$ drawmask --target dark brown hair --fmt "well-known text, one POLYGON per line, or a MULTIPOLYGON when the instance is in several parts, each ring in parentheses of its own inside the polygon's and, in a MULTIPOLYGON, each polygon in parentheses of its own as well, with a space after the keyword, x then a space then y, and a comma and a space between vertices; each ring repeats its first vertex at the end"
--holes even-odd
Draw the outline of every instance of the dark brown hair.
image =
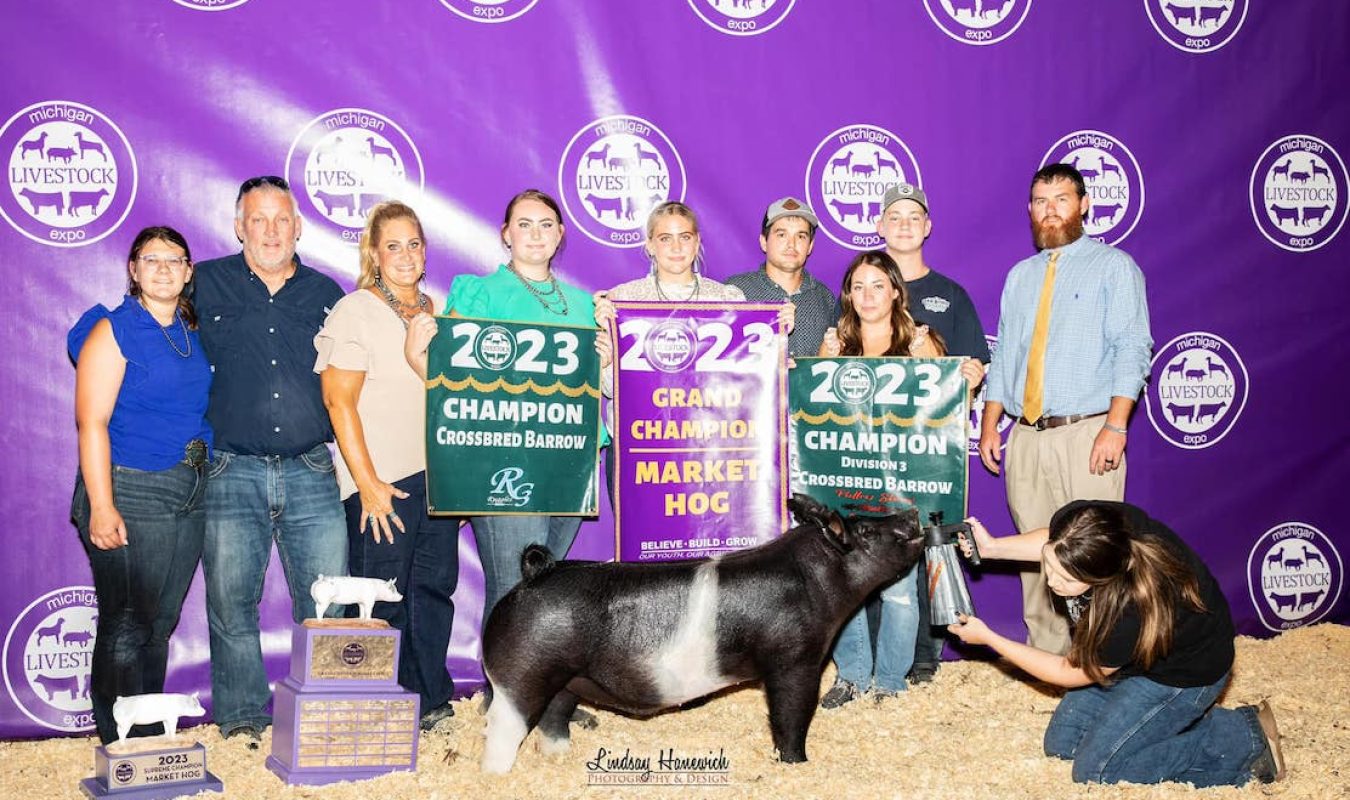
MULTIPOLYGON (((840 293, 842 314, 837 327, 837 332, 841 346, 840 354, 847 356, 863 356, 861 322, 850 297, 850 284, 857 269, 863 265, 873 266, 885 273, 892 287, 898 291, 897 297, 893 300, 890 318, 892 332, 890 345, 883 356, 909 356, 917 326, 907 307, 907 292, 898 266, 892 257, 883 250, 861 252, 851 261, 844 275, 840 293)), ((945 354, 945 344, 931 329, 929 334, 940 354, 945 354)))
MULTIPOLYGON (((503 221, 499 234, 505 246, 505 232, 510 223, 511 216, 516 205, 525 200, 535 200, 544 204, 554 213, 559 225, 563 226, 564 218, 557 201, 550 195, 538 189, 527 189, 510 198, 504 214, 503 221)), ((565 242, 565 234, 554 255, 562 250, 565 242)))
MULTIPOLYGON (((190 267, 192 263, 190 248, 182 234, 169 226, 151 226, 141 230, 134 239, 129 252, 128 261, 129 266, 137 261, 143 249, 152 241, 161 241, 182 249, 190 267)), ((191 275, 178 297, 178 312, 189 329, 197 330, 197 315, 190 299, 191 289, 191 275)), ((127 294, 139 298, 142 293, 141 286, 137 283, 133 274, 129 270, 127 294)))
POLYGON ((1111 503, 1080 503, 1056 514, 1050 525, 1048 543, 1067 575, 1090 586, 1091 600, 1075 628, 1068 656, 1069 664, 1082 668, 1089 678, 1100 683, 1107 683, 1099 658, 1100 650, 1128 606, 1134 606, 1141 624, 1132 658, 1134 663, 1146 670, 1171 650, 1178 608, 1182 604, 1197 612, 1205 611, 1196 575, 1159 537, 1140 531, 1132 531, 1121 509, 1111 503))

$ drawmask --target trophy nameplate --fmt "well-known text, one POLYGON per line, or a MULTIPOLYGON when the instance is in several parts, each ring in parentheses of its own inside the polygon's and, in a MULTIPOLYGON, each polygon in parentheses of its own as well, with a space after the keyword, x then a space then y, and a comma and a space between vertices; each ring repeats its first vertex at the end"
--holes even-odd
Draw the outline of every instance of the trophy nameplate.
POLYGON ((334 689, 397 686, 399 654, 399 631, 383 626, 331 624, 335 622, 353 623, 357 620, 324 620, 329 624, 296 626, 293 630, 290 676, 295 682, 306 687, 321 687, 334 689))
POLYGON ((195 794, 204 791, 223 791, 222 781, 206 769, 206 751, 201 743, 175 745, 173 739, 161 736, 134 739, 95 747, 95 776, 81 781, 81 791, 89 798, 116 798, 128 800, 155 800, 195 794))

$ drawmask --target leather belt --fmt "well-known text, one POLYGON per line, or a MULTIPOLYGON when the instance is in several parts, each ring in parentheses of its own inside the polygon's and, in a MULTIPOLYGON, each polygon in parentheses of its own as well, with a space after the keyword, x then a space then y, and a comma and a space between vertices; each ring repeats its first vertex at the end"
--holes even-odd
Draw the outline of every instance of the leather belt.
POLYGON ((1055 428, 1075 423, 1084 420, 1104 416, 1107 412, 1103 411, 1089 414, 1082 414, 1063 416, 1044 416, 1033 423, 1021 416, 1016 420, 1019 424, 1034 428, 1039 431, 1055 428))

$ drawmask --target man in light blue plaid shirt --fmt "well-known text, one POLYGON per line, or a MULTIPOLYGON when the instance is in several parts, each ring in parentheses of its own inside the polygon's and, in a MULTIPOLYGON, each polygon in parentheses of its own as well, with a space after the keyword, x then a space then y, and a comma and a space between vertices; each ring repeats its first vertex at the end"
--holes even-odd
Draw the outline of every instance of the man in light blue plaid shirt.
MULTIPOLYGON (((1013 266, 1002 293, 997 349, 989 370, 979 449, 983 465, 996 475, 1005 466, 1009 507, 1021 533, 1047 526, 1054 512, 1074 499, 1124 500, 1125 454, 1129 418, 1149 371, 1152 342, 1142 273, 1129 254, 1084 235, 1083 221, 1090 204, 1082 174, 1067 164, 1042 167, 1033 178, 1029 210, 1037 253, 1013 266), (1048 317, 1040 365, 1035 363, 1033 341, 1039 315, 1048 317), (1008 438, 1005 460, 997 424, 1005 412, 1017 420, 1008 438)), ((1068 620, 1054 608, 1041 571, 1023 573, 1024 616, 1030 645, 1053 652, 1068 652, 1068 620)))

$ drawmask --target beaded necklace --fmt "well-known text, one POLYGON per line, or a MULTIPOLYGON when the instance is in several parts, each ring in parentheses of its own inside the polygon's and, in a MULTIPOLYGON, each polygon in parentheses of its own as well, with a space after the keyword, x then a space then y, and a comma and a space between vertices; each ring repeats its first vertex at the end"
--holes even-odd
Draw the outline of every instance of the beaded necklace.
POLYGON ((410 318, 423 311, 428 310, 431 304, 428 296, 419 290, 416 303, 404 303, 393 294, 383 282, 381 277, 377 276, 374 281, 374 285, 383 297, 387 304, 393 309, 405 328, 408 327, 410 318))
POLYGON ((549 291, 542 291, 535 286, 534 282, 522 275, 517 269, 513 263, 508 263, 507 268, 521 283, 524 287, 547 312, 559 316, 566 316, 569 308, 566 298, 556 277, 550 269, 547 282, 550 286, 549 291))
POLYGON ((658 297, 662 300, 676 300, 680 302, 689 302, 697 299, 699 295, 701 287, 701 282, 698 275, 694 275, 693 288, 689 296, 682 298, 669 298, 662 289, 660 279, 655 275, 652 276, 658 297))

